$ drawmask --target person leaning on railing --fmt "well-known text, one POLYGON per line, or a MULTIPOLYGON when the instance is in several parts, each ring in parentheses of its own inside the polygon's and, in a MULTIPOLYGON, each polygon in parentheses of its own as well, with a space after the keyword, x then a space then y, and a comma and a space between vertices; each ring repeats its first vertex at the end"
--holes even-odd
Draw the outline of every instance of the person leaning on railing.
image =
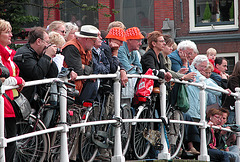
MULTIPOLYGON (((0 54, 1 58, 0 62, 1 66, 0 67, 1 71, 0 73, 1 81, 3 81, 3 85, 11 85, 13 86, 18 85, 19 87, 20 92, 25 84, 25 81, 20 77, 19 76, 19 70, 18 66, 14 63, 12 59, 16 52, 8 47, 11 43, 12 32, 12 28, 9 22, 2 19, 0 19, 0 54), (2 63, 6 67, 6 68, 2 67, 2 63), (3 79, 6 78, 8 79, 3 79)), ((10 138, 16 136, 16 129, 17 131, 16 125, 16 121, 15 114, 13 108, 11 104, 5 96, 3 96, 4 98, 4 110, 5 136, 6 138, 10 138)), ((10 142, 12 143, 8 143, 6 148, 5 149, 5 157, 7 162, 12 162, 13 160, 16 148, 16 142, 10 142)), ((17 96, 19 95, 17 89, 12 89, 5 92, 9 97, 12 100, 17 96)))
POLYGON ((221 161, 226 162, 234 160, 235 162, 239 162, 239 148, 237 147, 228 147, 225 142, 226 142, 224 138, 222 138, 222 134, 221 136, 222 131, 217 129, 213 129, 212 126, 217 126, 221 128, 222 122, 221 123, 222 117, 222 111, 218 110, 220 109, 212 108, 207 113, 207 117, 208 123, 210 126, 208 135, 211 137, 210 143, 208 145, 208 152, 211 161, 221 161))

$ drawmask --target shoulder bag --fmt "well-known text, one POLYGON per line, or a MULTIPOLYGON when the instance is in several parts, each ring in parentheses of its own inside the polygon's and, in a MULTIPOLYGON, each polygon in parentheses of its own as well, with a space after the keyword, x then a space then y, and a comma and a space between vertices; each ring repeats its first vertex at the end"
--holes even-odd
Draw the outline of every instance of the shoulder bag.
POLYGON ((11 100, 9 96, 5 93, 4 92, 4 96, 9 100, 13 107, 17 121, 23 120, 27 118, 31 113, 31 106, 27 98, 21 93, 19 93, 19 96, 15 97, 14 100, 11 100))

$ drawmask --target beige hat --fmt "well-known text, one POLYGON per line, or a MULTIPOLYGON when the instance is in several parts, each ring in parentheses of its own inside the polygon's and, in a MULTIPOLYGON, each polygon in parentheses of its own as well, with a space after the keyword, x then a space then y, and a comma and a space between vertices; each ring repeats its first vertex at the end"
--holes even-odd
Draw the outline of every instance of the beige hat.
POLYGON ((98 37, 98 33, 100 32, 95 26, 89 25, 83 25, 80 30, 80 32, 75 32, 76 37, 91 38, 96 38, 98 37))

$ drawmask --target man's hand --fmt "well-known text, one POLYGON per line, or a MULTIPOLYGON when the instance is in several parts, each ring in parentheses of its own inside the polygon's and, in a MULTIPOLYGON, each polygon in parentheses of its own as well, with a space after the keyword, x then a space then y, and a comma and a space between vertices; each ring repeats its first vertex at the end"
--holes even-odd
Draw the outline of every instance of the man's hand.
POLYGON ((73 81, 75 81, 77 77, 77 73, 73 71, 71 71, 70 75, 70 79, 73 81))
POLYGON ((121 80, 122 85, 125 87, 127 82, 128 82, 128 77, 127 79, 126 71, 124 70, 120 70, 120 74, 121 80))
POLYGON ((50 46, 46 48, 45 53, 45 55, 47 55, 52 58, 56 56, 57 47, 54 43, 53 45, 50 45, 50 46))
POLYGON ((166 72, 164 75, 164 79, 168 82, 171 80, 172 76, 170 72, 166 72))
POLYGON ((230 76, 226 73, 222 73, 220 74, 222 79, 228 79, 229 77, 230 76))
POLYGON ((118 50, 120 46, 120 45, 116 43, 113 41, 112 40, 109 44, 110 47, 112 51, 112 56, 116 56, 117 58, 118 54, 118 50))

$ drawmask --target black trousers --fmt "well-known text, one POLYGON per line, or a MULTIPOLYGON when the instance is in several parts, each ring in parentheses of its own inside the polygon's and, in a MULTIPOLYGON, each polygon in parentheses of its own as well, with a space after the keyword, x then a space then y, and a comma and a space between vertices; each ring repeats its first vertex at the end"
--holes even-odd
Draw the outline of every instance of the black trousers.
MULTIPOLYGON (((16 130, 17 132, 16 125, 16 119, 14 118, 5 118, 5 138, 9 138, 17 136, 16 135, 16 130)), ((6 149, 5 147, 5 152, 6 162, 13 162, 14 155, 16 150, 16 142, 10 142, 12 143, 8 143, 6 149)))

